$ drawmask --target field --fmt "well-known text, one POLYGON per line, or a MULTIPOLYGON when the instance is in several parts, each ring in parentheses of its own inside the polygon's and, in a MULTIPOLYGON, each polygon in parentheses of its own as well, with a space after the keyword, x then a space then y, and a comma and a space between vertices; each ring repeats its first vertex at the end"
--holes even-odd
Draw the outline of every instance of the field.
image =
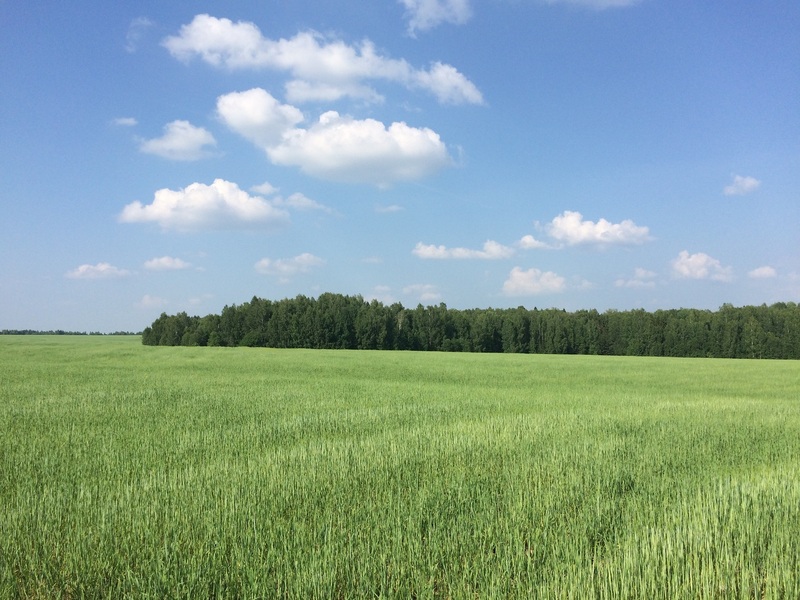
POLYGON ((800 362, 390 352, 144 347, 136 337, 0 337, 0 598, 134 597, 139 598, 800 598, 800 362))

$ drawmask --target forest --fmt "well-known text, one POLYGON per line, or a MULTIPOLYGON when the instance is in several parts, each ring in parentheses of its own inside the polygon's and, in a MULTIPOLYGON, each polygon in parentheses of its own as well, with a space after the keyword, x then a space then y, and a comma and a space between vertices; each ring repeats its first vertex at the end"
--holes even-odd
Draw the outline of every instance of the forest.
POLYGON ((282 348, 361 349, 473 352, 695 357, 800 359, 800 305, 790 302, 770 305, 735 307, 726 303, 716 311, 681 308, 649 312, 642 309, 619 311, 580 310, 573 312, 552 308, 469 309, 463 310, 449 308, 444 304, 406 308, 400 303, 386 305, 376 300, 366 301, 360 296, 325 293, 316 298, 301 295, 276 301, 254 297, 249 302, 225 306, 219 315, 189 316, 185 311, 174 315, 162 314, 141 333, 144 345, 189 346, 241 346, 282 348))

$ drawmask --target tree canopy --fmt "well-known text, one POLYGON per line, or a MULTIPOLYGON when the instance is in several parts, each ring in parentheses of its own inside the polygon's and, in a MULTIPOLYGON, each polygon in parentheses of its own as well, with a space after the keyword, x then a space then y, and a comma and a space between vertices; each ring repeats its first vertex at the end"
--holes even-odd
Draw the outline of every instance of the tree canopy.
POLYGON ((726 303, 716 311, 683 308, 648 312, 642 309, 622 311, 540 309, 519 307, 510 309, 450 309, 444 304, 407 308, 398 302, 387 306, 376 300, 366 301, 362 297, 325 293, 316 298, 301 295, 276 301, 254 297, 248 302, 224 307, 220 315, 190 316, 184 311, 174 315, 161 314, 142 334, 142 342, 147 345, 226 346, 251 346, 285 348, 360 349, 658 356, 799 359, 800 355, 800 305, 793 303, 737 307, 726 303))

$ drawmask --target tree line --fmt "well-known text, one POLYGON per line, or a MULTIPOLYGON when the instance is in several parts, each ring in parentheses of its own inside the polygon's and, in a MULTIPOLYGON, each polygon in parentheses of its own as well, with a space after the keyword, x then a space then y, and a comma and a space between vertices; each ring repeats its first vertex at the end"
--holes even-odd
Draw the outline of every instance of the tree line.
POLYGON ((73 336, 126 336, 139 335, 139 333, 124 331, 116 331, 109 333, 105 333, 97 331, 88 332, 82 331, 49 330, 17 329, 4 329, 0 331, 0 335, 43 335, 50 336, 54 335, 73 336))
POLYGON ((224 307, 219 315, 189 316, 185 311, 174 315, 162 314, 142 332, 142 344, 176 346, 243 346, 285 348, 354 349, 655 356, 797 359, 800 355, 800 305, 793 303, 737 307, 726 303, 716 311, 693 309, 606 311, 514 308, 508 309, 451 309, 444 304, 406 308, 400 303, 386 305, 376 300, 366 301, 362 297, 325 293, 316 298, 301 295, 276 301, 254 297, 248 302, 224 307))

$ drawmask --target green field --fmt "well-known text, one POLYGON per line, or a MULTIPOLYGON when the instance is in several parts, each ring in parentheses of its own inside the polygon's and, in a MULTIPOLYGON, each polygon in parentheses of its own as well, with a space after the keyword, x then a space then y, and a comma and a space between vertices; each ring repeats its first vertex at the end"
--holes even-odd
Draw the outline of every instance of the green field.
POLYGON ((485 354, 144 347, 136 337, 1 336, 0 341, 0 598, 151 598, 800 598, 800 362, 485 354))

